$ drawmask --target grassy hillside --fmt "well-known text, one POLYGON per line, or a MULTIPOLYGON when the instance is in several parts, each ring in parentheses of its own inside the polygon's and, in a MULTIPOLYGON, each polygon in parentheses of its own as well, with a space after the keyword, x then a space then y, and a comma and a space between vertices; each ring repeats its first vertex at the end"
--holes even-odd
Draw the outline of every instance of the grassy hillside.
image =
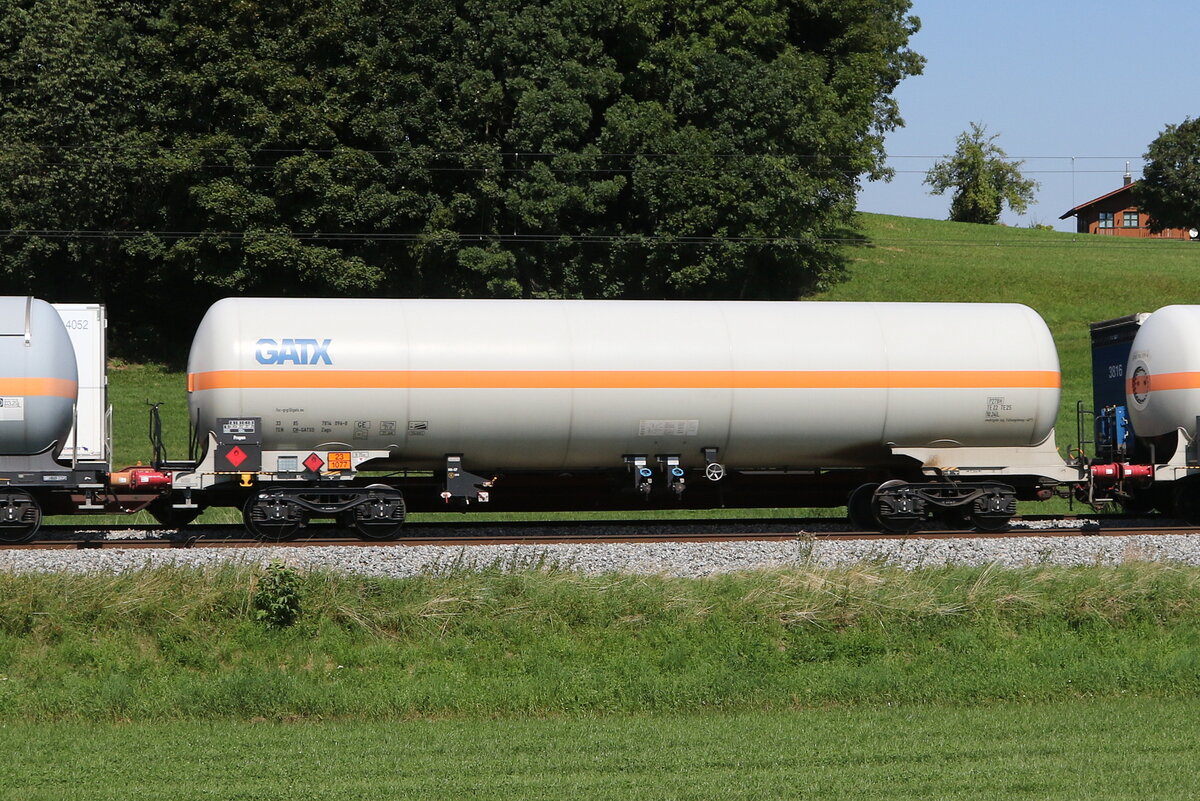
POLYGON ((1200 303, 1200 244, 1174 241, 1139 240, 865 214, 861 216, 864 244, 846 246, 849 264, 848 279, 813 300, 872 301, 1016 302, 1034 307, 1050 326, 1059 350, 1063 374, 1063 398, 1058 427, 1060 446, 1074 441, 1076 400, 1083 400, 1090 409, 1091 383, 1089 323, 1179 303, 1200 303))

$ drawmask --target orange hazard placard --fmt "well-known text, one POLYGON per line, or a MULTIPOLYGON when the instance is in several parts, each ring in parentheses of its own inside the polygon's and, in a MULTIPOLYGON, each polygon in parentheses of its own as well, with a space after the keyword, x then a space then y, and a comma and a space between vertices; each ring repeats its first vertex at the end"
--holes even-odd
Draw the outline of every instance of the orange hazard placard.
POLYGON ((328 470, 350 470, 352 466, 351 463, 351 452, 331 452, 327 454, 327 466, 328 470))

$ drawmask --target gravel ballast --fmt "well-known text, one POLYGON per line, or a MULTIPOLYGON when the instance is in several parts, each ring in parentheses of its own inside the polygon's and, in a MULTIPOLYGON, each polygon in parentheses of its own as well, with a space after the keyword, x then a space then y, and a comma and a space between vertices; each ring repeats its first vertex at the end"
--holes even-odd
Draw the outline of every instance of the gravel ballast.
POLYGON ((610 573, 703 577, 739 571, 835 567, 866 563, 912 569, 956 565, 1019 568, 1043 565, 1074 566, 1111 566, 1134 561, 1170 562, 1200 567, 1200 534, 1101 536, 1082 534, 1075 536, 1003 538, 754 541, 698 543, 579 544, 516 545, 292 547, 155 549, 19 550, 0 551, 0 570, 15 572, 122 572, 167 565, 205 568, 227 563, 264 565, 276 560, 301 570, 329 570, 376 577, 400 578, 459 570, 561 568, 592 575, 610 573))

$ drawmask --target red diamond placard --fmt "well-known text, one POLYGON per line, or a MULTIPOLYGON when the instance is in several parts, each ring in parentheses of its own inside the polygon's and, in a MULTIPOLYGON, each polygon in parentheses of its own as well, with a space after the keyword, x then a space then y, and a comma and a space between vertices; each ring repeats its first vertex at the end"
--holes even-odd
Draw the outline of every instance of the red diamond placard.
POLYGON ((325 463, 315 452, 311 453, 304 461, 303 464, 310 472, 317 472, 325 463))
POLYGON ((235 446, 229 450, 225 457, 228 462, 235 468, 239 467, 247 458, 249 456, 240 447, 235 446))

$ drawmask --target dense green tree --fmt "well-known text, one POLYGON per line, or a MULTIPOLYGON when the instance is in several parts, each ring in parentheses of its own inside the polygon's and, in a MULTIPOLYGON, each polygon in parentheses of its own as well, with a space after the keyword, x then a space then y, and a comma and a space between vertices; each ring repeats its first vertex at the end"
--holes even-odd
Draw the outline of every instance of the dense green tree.
POLYGON ((902 122, 891 92, 923 63, 906 45, 917 25, 907 0, 714 0, 692 5, 652 0, 457 0, 304 0, 283 4, 261 0, 171 0, 150 6, 130 0, 0 0, 0 230, 0 273, 10 286, 61 299, 63 285, 150 321, 147 331, 191 323, 209 299, 225 294, 292 294, 569 297, 790 298, 838 277, 836 241, 851 226, 860 179, 885 177, 883 136, 902 122))
POLYGON ((1160 232, 1167 228, 1191 228, 1200 226, 1200 119, 1186 118, 1183 123, 1170 125, 1150 144, 1145 156, 1143 178, 1134 187, 1135 198, 1141 210, 1148 215, 1151 231, 1160 232))
POLYGON ((313 0, 286 3, 209 1, 169 3, 159 21, 158 89, 146 105, 147 117, 163 147, 155 168, 162 176, 159 227, 185 233, 169 239, 148 236, 143 243, 149 253, 225 293, 302 294, 367 292, 378 286, 390 264, 363 235, 396 230, 396 199, 389 189, 394 180, 375 152, 374 121, 356 118, 373 76, 360 68, 363 52, 375 36, 376 24, 360 3, 313 0))
POLYGON ((122 240, 99 234, 139 225, 145 209, 134 187, 139 183, 154 145, 142 127, 138 109, 145 86, 135 65, 143 61, 144 50, 153 38, 146 26, 146 9, 138 2, 74 0, 28 3, 0 0, 0 228, 13 231, 0 242, 0 276, 6 293, 32 292, 58 301, 108 299, 118 317, 141 310, 136 300, 158 277, 124 249, 122 240))
POLYGON ((958 222, 997 224, 1004 204, 1017 213, 1023 213, 1032 201, 1038 183, 1024 178, 1020 171, 1023 162, 1006 161, 1006 154, 995 142, 1000 134, 987 135, 986 126, 972 121, 970 131, 960 134, 956 141, 956 152, 946 160, 937 162, 927 173, 923 183, 931 186, 930 194, 940 194, 953 189, 949 219, 958 222))

